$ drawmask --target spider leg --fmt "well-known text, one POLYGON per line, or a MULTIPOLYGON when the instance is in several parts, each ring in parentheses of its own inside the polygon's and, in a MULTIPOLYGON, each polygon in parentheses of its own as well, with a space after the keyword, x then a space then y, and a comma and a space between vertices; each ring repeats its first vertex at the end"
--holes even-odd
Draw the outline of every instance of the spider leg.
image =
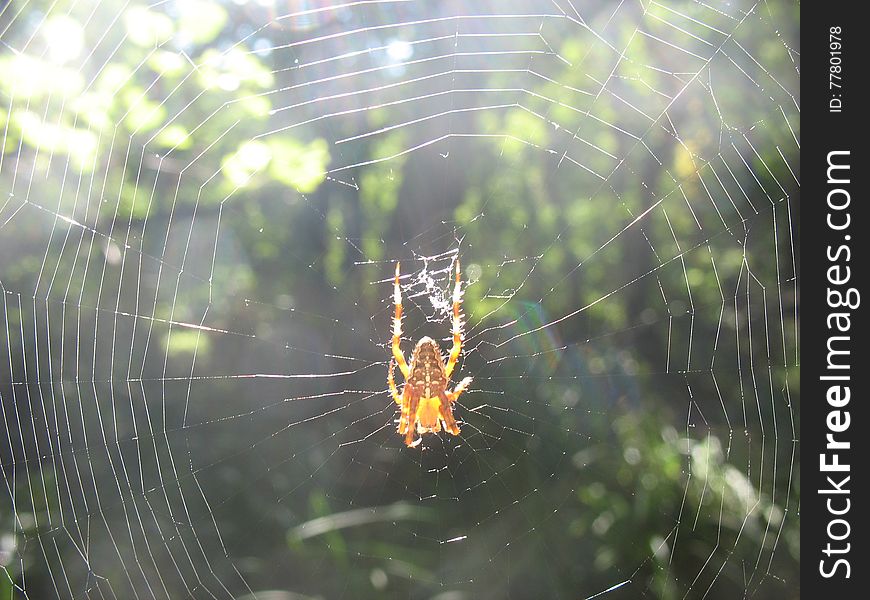
POLYGON ((439 414, 445 430, 455 436, 460 434, 460 429, 453 415, 451 403, 447 392, 441 392, 439 395, 440 401, 439 414))
POLYGON ((397 388, 394 378, 395 360, 391 357, 388 373, 388 383, 390 392, 393 399, 397 404, 401 406, 402 402, 402 397, 397 388))
POLYGON ((403 434, 407 431, 410 421, 409 401, 410 397, 407 384, 403 393, 400 399, 399 403, 401 407, 400 417, 397 429, 398 433, 403 434))
POLYGON ((445 366, 445 374, 449 378, 455 366, 461 351, 462 346, 463 330, 462 316, 461 311, 462 293, 460 281, 460 262, 457 257, 456 264, 455 285, 453 293, 453 315, 452 324, 453 342, 448 361, 445 366))
POLYGON ((398 261, 396 265, 394 284, 394 293, 395 315, 393 319, 392 353, 406 381, 410 375, 410 369, 400 348, 401 335, 402 303, 401 291, 399 286, 400 264, 398 261))
POLYGON ((446 395, 450 403, 454 403, 458 399, 459 395, 465 391, 472 381, 472 377, 466 377, 455 387, 453 391, 448 391, 446 395))
POLYGON ((415 426, 416 418, 419 402, 419 397, 410 392, 410 386, 406 386, 402 399, 402 409, 397 432, 405 435, 405 442, 406 446, 411 447, 416 446, 422 438, 418 438, 418 440, 414 441, 415 426))

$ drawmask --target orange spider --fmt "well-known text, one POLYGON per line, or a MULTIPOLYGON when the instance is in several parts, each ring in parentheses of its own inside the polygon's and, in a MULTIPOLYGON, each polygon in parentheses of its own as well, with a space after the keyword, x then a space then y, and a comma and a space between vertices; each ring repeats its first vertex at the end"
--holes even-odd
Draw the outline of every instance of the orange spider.
POLYGON ((409 367, 400 347, 401 333, 402 301, 399 283, 400 263, 396 265, 394 284, 395 315, 393 319, 392 353, 388 374, 389 389, 394 400, 402 409, 397 432, 405 436, 405 443, 409 448, 421 443, 422 437, 414 438, 415 431, 419 434, 440 431, 442 427, 453 435, 459 435, 460 429, 453 415, 452 405, 472 381, 471 377, 464 378, 452 391, 448 389, 450 378, 461 351, 463 335, 460 307, 462 299, 460 283, 460 263, 457 259, 453 300, 453 313, 452 324, 453 344, 446 364, 436 341, 427 336, 420 339, 413 350, 409 367), (394 367, 398 364, 405 381, 402 393, 398 391, 394 378, 394 367))

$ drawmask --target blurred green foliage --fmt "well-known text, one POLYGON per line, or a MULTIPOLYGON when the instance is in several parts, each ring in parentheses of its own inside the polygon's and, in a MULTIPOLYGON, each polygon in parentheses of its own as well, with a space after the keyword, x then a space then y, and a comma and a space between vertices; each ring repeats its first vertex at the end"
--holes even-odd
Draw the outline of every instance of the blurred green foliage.
MULTIPOLYGON (((47 37, 24 52, 0 53, 0 121, 6 124, 0 184, 23 197, 8 165, 17 160, 41 176, 29 202, 50 207, 12 234, 2 272, 3 290, 50 306, 37 313, 9 302, 3 312, 10 329, 68 332, 57 352, 89 354, 68 339, 91 340, 93 389, 82 390, 78 372, 54 370, 52 386, 98 430, 111 411, 153 410, 116 447, 95 432, 71 455, 101 447, 109 457, 87 456, 101 488, 121 481, 112 458, 124 457, 143 472, 141 490, 129 482, 131 506, 146 499, 165 530, 143 530, 158 546, 184 540, 235 562, 208 564, 226 578, 238 567, 253 590, 287 590, 287 597, 585 597, 629 578, 633 584, 607 597, 734 598, 761 590, 765 598, 799 598, 799 481, 787 419, 800 425, 786 392, 797 395, 795 295, 775 296, 780 281, 772 249, 790 247, 787 203, 798 191, 779 160, 794 135, 767 98, 749 101, 738 69, 721 68, 673 111, 680 125, 651 123, 687 83, 658 69, 664 51, 627 19, 614 25, 622 54, 612 91, 585 93, 617 64, 613 48, 588 37, 552 34, 560 57, 507 109, 469 111, 450 126, 481 135, 408 152, 445 132, 387 127, 419 117, 412 102, 364 111, 363 128, 382 131, 350 149, 326 141, 353 135, 359 123, 327 127, 293 84, 294 52, 261 53, 249 44, 249 14, 236 4, 201 1, 118 7, 121 26, 91 21, 75 3, 46 4, 38 29, 98 52, 85 63, 58 60, 47 37), (463 407, 468 439, 412 455, 394 439, 385 382, 390 292, 386 283, 395 260, 417 269, 409 253, 434 254, 458 248, 470 281, 464 303, 474 342, 462 366, 488 395, 463 407), (43 236, 55 213, 83 222, 97 243, 79 246, 76 256, 108 266, 86 270, 43 236), (351 371, 354 377, 261 385, 254 392, 232 377, 238 373, 325 373, 351 371), (170 514, 157 493, 166 482, 211 504, 190 516, 170 514), (722 183, 712 165, 749 135, 756 136, 733 185, 722 183), (59 162, 96 183, 85 203, 58 182, 59 162), (337 158, 362 165, 344 180, 327 177, 337 158), (162 431, 183 464, 176 466, 155 443, 162 431), (754 366, 770 366, 768 382, 754 382, 754 366), (124 407, 100 404, 100 398, 123 399, 124 407), (186 517, 193 526, 172 534, 186 517), (622 131, 644 131, 640 142, 622 131), (761 192, 783 187, 778 199, 761 192), (130 354, 110 361, 116 347, 130 354)), ((61 465, 11 449, 2 451, 4 468, 23 463, 43 481, 10 478, 17 511, 0 501, 0 598, 15 598, 25 565, 31 598, 53 589, 47 564, 98 587, 70 545, 44 560, 35 542, 63 533, 59 525, 40 530, 50 505, 22 506, 30 487, 50 488, 61 465)), ((798 7, 766 6, 769 13, 740 31, 770 73, 789 73, 782 41, 768 31, 771 21, 795 26, 798 7)), ((492 70, 481 84, 514 96, 516 73, 492 70)), ((101 577, 124 582, 127 576, 103 541, 101 577)), ((102 518, 121 529, 133 518, 115 504, 102 518)), ((677 10, 704 22, 713 19, 703 6, 684 1, 677 10)), ((170 597, 188 594, 162 556, 170 597)), ((8 33, 11 47, 32 35, 30 24, 8 33)), ((609 12, 604 2, 589 11, 600 28, 609 12)), ((670 9, 650 4, 644 10, 665 20, 670 9)), ((32 357, 11 337, 12 356, 32 357)), ((55 513, 91 499, 86 493, 55 513)), ((4 384, 4 399, 20 395, 4 384)))

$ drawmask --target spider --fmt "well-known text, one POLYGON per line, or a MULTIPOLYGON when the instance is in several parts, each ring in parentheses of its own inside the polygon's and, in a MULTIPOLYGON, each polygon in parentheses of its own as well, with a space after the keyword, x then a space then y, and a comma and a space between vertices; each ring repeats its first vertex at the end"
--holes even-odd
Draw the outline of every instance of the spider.
POLYGON ((453 309, 452 326, 453 343, 448 359, 445 364, 438 342, 426 335, 418 341, 411 356, 409 366, 400 347, 401 336, 402 300, 399 283, 400 263, 396 263, 394 291, 395 315, 393 319, 392 353, 388 373, 388 384, 393 400, 402 408, 397 430, 403 436, 406 446, 413 447, 421 442, 422 437, 415 438, 415 432, 421 434, 440 431, 442 427, 453 435, 459 435, 460 429, 453 415, 452 405, 472 381, 471 377, 464 378, 452 391, 448 389, 450 378, 461 351, 463 335, 461 311, 462 291, 460 285, 460 264, 457 259, 453 297, 453 309), (402 393, 398 391, 394 378, 394 370, 397 363, 405 381, 402 393))

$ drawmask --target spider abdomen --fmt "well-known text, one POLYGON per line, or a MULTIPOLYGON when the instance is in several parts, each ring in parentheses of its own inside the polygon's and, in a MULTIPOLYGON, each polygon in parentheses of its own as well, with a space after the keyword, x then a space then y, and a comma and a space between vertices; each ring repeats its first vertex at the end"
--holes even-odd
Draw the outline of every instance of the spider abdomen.
POLYGON ((437 397, 446 390, 448 383, 444 367, 442 355, 438 344, 432 338, 424 337, 419 340, 412 354, 410 368, 411 376, 408 382, 414 389, 416 394, 423 398, 430 398, 437 397))

